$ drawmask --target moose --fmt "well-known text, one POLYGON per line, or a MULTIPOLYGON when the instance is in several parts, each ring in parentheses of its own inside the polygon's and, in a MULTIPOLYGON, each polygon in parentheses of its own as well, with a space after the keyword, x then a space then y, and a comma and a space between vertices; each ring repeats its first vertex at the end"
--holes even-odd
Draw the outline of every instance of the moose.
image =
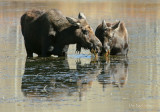
POLYGON ((24 13, 21 18, 21 26, 22 34, 24 38, 25 46, 27 54, 27 57, 33 57, 33 53, 37 53, 39 57, 48 57, 52 55, 64 56, 67 55, 69 44, 77 44, 77 47, 76 51, 81 51, 81 47, 85 49, 89 49, 92 53, 96 53, 100 52, 102 45, 100 41, 95 35, 92 28, 91 27, 87 22, 86 17, 83 13, 79 13, 78 18, 66 17, 62 14, 62 12, 57 9, 52 9, 47 11, 43 10, 36 9, 32 9, 24 13))
POLYGON ((106 23, 106 22, 104 19, 101 24, 96 28, 95 34, 99 39, 101 42, 103 47, 101 52, 100 55, 104 55, 104 53, 107 57, 110 53, 110 55, 120 55, 127 56, 128 50, 128 33, 124 23, 119 21, 114 23, 106 23))

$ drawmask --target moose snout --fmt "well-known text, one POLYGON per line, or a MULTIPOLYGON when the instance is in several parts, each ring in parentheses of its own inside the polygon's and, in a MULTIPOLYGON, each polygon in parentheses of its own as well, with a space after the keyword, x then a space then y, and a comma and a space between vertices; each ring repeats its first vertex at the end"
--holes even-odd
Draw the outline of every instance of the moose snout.
POLYGON ((94 44, 93 47, 95 53, 100 53, 102 48, 102 43, 97 39, 96 39, 94 44))

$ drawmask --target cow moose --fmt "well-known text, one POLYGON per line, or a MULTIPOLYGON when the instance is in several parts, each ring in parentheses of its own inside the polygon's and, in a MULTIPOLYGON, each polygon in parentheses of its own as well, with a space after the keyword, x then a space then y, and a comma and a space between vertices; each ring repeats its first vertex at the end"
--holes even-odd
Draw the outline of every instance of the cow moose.
POLYGON ((128 60, 125 56, 125 58, 119 57, 121 58, 115 58, 114 60, 114 58, 107 63, 102 61, 101 62, 102 69, 100 74, 97 77, 99 82, 103 85, 103 89, 105 89, 106 84, 111 84, 115 86, 116 87, 122 87, 127 83, 128 77, 128 60), (115 62, 116 60, 116 64, 115 62))
POLYGON ((119 21, 114 23, 106 23, 105 19, 104 21, 103 19, 102 24, 100 24, 96 29, 95 34, 99 39, 101 42, 103 47, 101 52, 100 55, 105 55, 103 54, 107 55, 109 54, 112 55, 122 55, 127 56, 128 50, 128 33, 124 23, 119 21))
POLYGON ((69 44, 77 44, 77 51, 81 51, 81 47, 86 49, 90 49, 91 52, 96 52, 96 53, 100 52, 102 45, 100 41, 95 35, 92 29, 88 23, 87 23, 85 15, 83 13, 79 13, 78 18, 78 19, 70 17, 65 17, 62 13, 62 12, 56 9, 52 9, 47 11, 37 9, 33 9, 24 13, 21 18, 21 27, 22 33, 24 37, 25 46, 27 54, 27 57, 33 57, 33 53, 37 53, 39 57, 48 57, 52 55, 64 56, 66 55, 68 50, 69 44))

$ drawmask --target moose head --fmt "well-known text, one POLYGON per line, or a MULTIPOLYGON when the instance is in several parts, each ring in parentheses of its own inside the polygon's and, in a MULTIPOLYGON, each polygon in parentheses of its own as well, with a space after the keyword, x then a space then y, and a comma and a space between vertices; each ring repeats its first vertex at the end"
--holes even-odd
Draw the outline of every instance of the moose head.
POLYGON ((70 23, 77 28, 75 29, 74 33, 74 36, 77 38, 75 39, 77 46, 76 51, 79 52, 81 51, 81 47, 85 48, 86 49, 91 49, 89 50, 93 53, 97 53, 101 51, 101 49, 102 45, 100 41, 95 35, 93 30, 86 20, 86 16, 82 13, 79 13, 78 18, 78 19, 73 18, 69 17, 66 17, 69 22, 70 23))

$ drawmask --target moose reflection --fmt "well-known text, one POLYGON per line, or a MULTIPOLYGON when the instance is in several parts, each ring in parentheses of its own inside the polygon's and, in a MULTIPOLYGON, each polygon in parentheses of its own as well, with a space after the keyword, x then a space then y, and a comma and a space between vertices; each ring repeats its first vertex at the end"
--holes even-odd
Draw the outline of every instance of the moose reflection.
POLYGON ((25 67, 25 72, 22 78, 22 84, 21 88, 24 95, 24 96, 29 97, 49 97, 60 98, 66 96, 75 95, 75 94, 79 97, 79 101, 85 95, 83 94, 87 89, 91 87, 93 79, 96 79, 96 77, 100 72, 99 68, 98 67, 98 63, 94 64, 90 63, 89 64, 81 65, 81 60, 77 61, 76 65, 77 69, 70 69, 68 64, 68 60, 64 58, 46 58, 42 59, 38 58, 34 60, 27 60, 25 67))
POLYGON ((97 76, 99 82, 103 85, 103 89, 105 89, 105 86, 108 84, 112 84, 116 87, 122 87, 126 84, 128 76, 128 60, 126 58, 116 59, 112 58, 108 63, 105 62, 101 63, 102 67, 102 71, 101 72, 98 76, 98 78, 97 76))
POLYGON ((24 95, 24 96, 29 97, 39 98, 44 97, 49 98, 53 98, 59 101, 58 98, 63 98, 63 100, 65 96, 68 96, 77 95, 80 101, 85 95, 86 91, 90 88, 91 88, 93 82, 97 79, 98 79, 99 83, 103 85, 103 90, 107 84, 112 84, 117 87, 121 87, 125 85, 127 81, 128 73, 128 62, 127 60, 122 58, 120 59, 113 59, 113 58, 108 61, 105 61, 101 59, 100 60, 96 62, 92 61, 86 64, 82 64, 81 60, 76 59, 75 69, 70 69, 68 61, 68 59, 63 57, 64 58, 55 58, 51 57, 53 58, 43 58, 27 59, 25 66, 25 70, 24 74, 22 78, 22 84, 21 88, 24 95))

